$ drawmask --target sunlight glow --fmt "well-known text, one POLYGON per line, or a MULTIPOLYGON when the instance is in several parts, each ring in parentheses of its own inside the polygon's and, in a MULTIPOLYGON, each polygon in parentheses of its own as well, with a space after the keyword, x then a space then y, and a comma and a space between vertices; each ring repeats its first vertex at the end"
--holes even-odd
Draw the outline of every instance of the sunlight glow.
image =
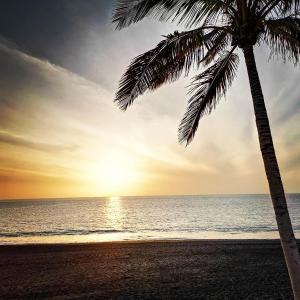
POLYGON ((105 190, 108 190, 111 195, 118 195, 118 193, 125 189, 127 189, 137 181, 138 177, 137 166, 136 162, 133 158, 117 152, 112 152, 104 154, 100 161, 98 161, 93 164, 88 166, 87 174, 90 181, 94 183, 100 184, 105 190))

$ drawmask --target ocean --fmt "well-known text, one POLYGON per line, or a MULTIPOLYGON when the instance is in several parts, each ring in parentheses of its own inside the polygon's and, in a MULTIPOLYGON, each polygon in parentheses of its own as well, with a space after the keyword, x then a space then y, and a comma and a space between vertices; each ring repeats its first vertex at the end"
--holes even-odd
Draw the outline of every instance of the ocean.
MULTIPOLYGON (((199 195, 195 196, 169 196, 89 198, 16 200, 0 200, 0 244, 49 243, 65 243, 140 240, 175 239, 258 239, 279 238, 278 234, 271 200, 269 195, 199 195)), ((296 237, 300 238, 300 194, 287 194, 288 205, 296 237)))

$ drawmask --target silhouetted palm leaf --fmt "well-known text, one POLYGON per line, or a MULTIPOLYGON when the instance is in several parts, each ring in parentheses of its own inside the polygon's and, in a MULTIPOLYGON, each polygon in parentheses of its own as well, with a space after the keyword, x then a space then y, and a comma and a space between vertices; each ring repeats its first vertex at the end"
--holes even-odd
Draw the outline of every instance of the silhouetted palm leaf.
POLYGON ((265 22, 266 31, 265 32, 264 40, 269 46, 271 50, 271 55, 281 55, 284 61, 292 60, 295 64, 299 62, 300 56, 300 18, 292 16, 287 16, 289 17, 279 19, 269 20, 265 22))
POLYGON ((229 33, 225 31, 218 30, 215 35, 211 36, 210 40, 210 44, 205 55, 205 56, 202 61, 204 65, 208 65, 221 53, 227 48, 229 43, 230 37, 228 34, 229 33))
POLYGON ((300 1, 298 0, 269 0, 265 1, 262 1, 263 5, 260 11, 259 15, 263 17, 265 17, 269 14, 271 14, 277 16, 281 16, 291 12, 295 12, 294 13, 298 11, 300 7, 300 1))
POLYGON ((126 0, 120 0, 117 4, 113 17, 113 22, 116 23, 117 29, 121 29, 139 21, 148 16, 163 21, 170 20, 185 24, 188 26, 192 26, 199 23, 204 17, 209 18, 212 22, 224 9, 225 4, 228 7, 234 0, 159 0, 138 0, 134 1, 126 0))
POLYGON ((237 55, 231 51, 222 56, 217 62, 202 73, 196 76, 191 91, 196 93, 189 99, 187 110, 180 124, 178 137, 180 143, 185 142, 189 144, 192 140, 198 127, 198 123, 200 119, 205 113, 209 114, 216 105, 219 99, 225 94, 227 89, 231 84, 235 76, 239 60, 237 55))
POLYGON ((217 29, 210 30, 208 33, 204 34, 204 29, 199 29, 193 30, 180 33, 176 32, 169 35, 153 49, 141 55, 134 59, 121 79, 118 91, 115 100, 122 110, 126 110, 138 96, 142 94, 147 90, 152 90, 168 82, 172 82, 178 79, 184 70, 186 75, 194 64, 198 67, 205 54, 205 50, 213 45, 211 38, 217 34, 219 30, 217 29))

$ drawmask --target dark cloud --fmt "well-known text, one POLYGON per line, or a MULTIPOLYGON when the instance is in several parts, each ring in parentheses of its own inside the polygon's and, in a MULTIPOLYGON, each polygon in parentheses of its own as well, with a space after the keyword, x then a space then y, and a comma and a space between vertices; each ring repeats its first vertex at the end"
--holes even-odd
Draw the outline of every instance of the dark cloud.
MULTIPOLYGON (((110 25, 111 13, 114 1, 98 0, 91 0, 87 1, 77 0, 47 0, 42 1, 38 0, 28 0, 24 1, 14 0, 0 2, 0 34, 17 45, 25 51, 36 57, 48 59, 51 62, 64 67, 76 73, 82 73, 82 69, 80 64, 84 64, 88 59, 89 52, 85 50, 90 28, 97 28, 100 35, 101 27, 110 25)), ((81 74, 84 76, 89 74, 81 74)))

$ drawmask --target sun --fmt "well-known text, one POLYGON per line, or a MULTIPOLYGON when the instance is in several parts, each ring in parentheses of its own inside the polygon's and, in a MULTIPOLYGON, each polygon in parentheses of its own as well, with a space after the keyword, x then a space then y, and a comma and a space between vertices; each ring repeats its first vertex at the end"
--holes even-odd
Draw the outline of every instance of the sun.
POLYGON ((88 178, 93 182, 101 185, 103 189, 114 195, 124 190, 128 190, 138 179, 137 165, 135 159, 131 156, 116 152, 111 152, 102 155, 101 159, 93 163, 89 164, 87 172, 88 178))
POLYGON ((130 163, 119 157, 114 157, 106 160, 102 165, 100 171, 102 179, 107 184, 114 187, 118 187, 122 185, 125 185, 131 181, 133 180, 134 174, 133 166, 130 165, 130 163))

